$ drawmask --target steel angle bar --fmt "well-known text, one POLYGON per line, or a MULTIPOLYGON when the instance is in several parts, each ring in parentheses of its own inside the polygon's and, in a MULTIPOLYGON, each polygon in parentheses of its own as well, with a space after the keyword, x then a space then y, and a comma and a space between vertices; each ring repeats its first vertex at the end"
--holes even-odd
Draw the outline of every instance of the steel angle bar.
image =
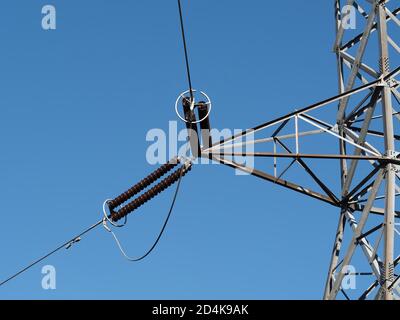
MULTIPOLYGON (((360 63, 360 69, 365 72, 371 76, 375 78, 379 78, 379 73, 369 66, 364 63, 360 63)), ((343 58, 351 64, 354 65, 356 61, 355 62, 355 58, 348 53, 344 51, 343 51, 339 53, 343 58)))
POLYGON ((285 119, 287 120, 283 121, 281 125, 272 133, 271 137, 273 137, 273 138, 277 136, 282 129, 287 125, 290 120, 291 119, 285 119))
POLYGON ((372 181, 371 183, 367 184, 364 188, 359 191, 349 199, 347 198, 346 200, 348 205, 356 204, 360 204, 365 202, 368 200, 363 199, 362 201, 360 200, 359 199, 368 193, 372 187, 373 183, 372 181))
MULTIPOLYGON (((364 84, 366 84, 370 82, 359 72, 357 72, 356 77, 364 84)), ((353 67, 353 65, 349 62, 345 60, 343 61, 345 66, 346 66, 351 70, 353 67)), ((372 88, 369 90, 372 91, 372 88)))
POLYGON ((364 103, 368 101, 368 99, 372 96, 373 92, 373 90, 371 90, 357 105, 349 114, 346 118, 345 117, 344 123, 348 123, 351 122, 361 115, 364 111, 366 107, 366 106, 363 108, 364 103))
MULTIPOLYGON (((379 196, 374 200, 381 200, 385 198, 385 196, 379 196)), ((368 201, 365 199, 360 199, 362 200, 357 200, 357 203, 360 203, 368 201)), ((395 195, 396 197, 400 196, 400 193, 396 193, 395 195)))
MULTIPOLYGON (((372 9, 368 18, 367 26, 366 27, 362 38, 352 67, 351 72, 348 78, 346 88, 345 90, 347 91, 351 90, 354 86, 357 74, 361 64, 368 42, 371 30, 373 26, 376 15, 375 5, 372 9)), ((346 109, 349 101, 349 97, 344 97, 340 102, 338 114, 337 119, 340 120, 342 119, 346 109)))
MULTIPOLYGON (((372 120, 376 120, 384 118, 383 117, 383 115, 376 115, 378 116, 374 116, 370 119, 372 120)), ((361 119, 353 121, 350 123, 359 123, 365 121, 365 119, 361 119)), ((400 114, 400 112, 396 112, 392 113, 392 116, 396 116, 400 114)), ((356 128, 359 129, 361 128, 356 128)))
MULTIPOLYGON (((384 215, 385 211, 384 212, 384 208, 372 207, 371 209, 371 213, 373 213, 377 215, 384 215)), ((364 207, 365 206, 360 205, 358 209, 357 207, 355 211, 362 211, 364 207)), ((396 218, 400 218, 400 211, 395 211, 395 216, 396 218)))
POLYGON ((368 14, 363 8, 357 1, 355 1, 353 6, 357 9, 357 10, 363 17, 367 19, 368 18, 368 14))
MULTIPOLYGON (((376 240, 373 248, 372 257, 373 259, 376 255, 377 257, 378 249, 379 247, 384 234, 384 224, 382 223, 381 233, 380 231, 379 234, 376 240)), ((370 259, 369 263, 373 262, 370 259)))
MULTIPOLYGON (((318 177, 309 167, 301 158, 298 157, 294 159, 295 162, 296 160, 311 177, 324 192, 334 201, 338 204, 339 204, 339 200, 333 192, 326 185, 326 184, 321 181, 318 177)), ((289 153, 291 153, 291 150, 282 142, 278 140, 278 143, 289 153)))
MULTIPOLYGON (((239 133, 228 138, 223 139, 218 142, 214 143, 212 147, 218 146, 245 136, 251 133, 254 133, 267 128, 274 125, 300 114, 314 110, 330 104, 344 98, 372 88, 378 85, 382 82, 381 78, 370 83, 366 84, 354 89, 349 91, 327 99, 295 111, 271 121, 266 122, 250 129, 245 130, 239 133)), ((400 73, 400 67, 399 70, 400 73)))
MULTIPOLYGON (((366 258, 371 268, 375 275, 377 280, 380 279, 381 272, 380 263, 381 263, 379 257, 374 250, 374 249, 370 244, 367 239, 363 238, 357 243, 359 244, 362 249, 362 251, 366 258)), ((348 224, 349 224, 354 235, 356 231, 358 226, 354 216, 350 210, 346 210, 345 215, 347 219, 348 224)), ((375 213, 370 208, 369 213, 371 214, 375 213)), ((363 211, 366 210, 364 206, 363 211)))
POLYGON ((392 94, 399 99, 400 99, 400 94, 395 88, 391 88, 392 94))
POLYGON ((217 162, 242 171, 251 175, 265 180, 284 187, 322 201, 337 207, 338 205, 329 197, 297 184, 281 179, 277 179, 273 176, 259 170, 235 163, 236 162, 223 158, 213 156, 212 159, 217 162))
POLYGON ((325 131, 325 132, 330 134, 341 140, 345 141, 350 144, 365 151, 366 152, 376 156, 378 157, 382 156, 380 154, 370 150, 371 149, 366 148, 363 146, 359 145, 356 143, 346 138, 341 136, 334 132, 325 128, 310 120, 300 115, 298 117, 301 119, 314 126, 325 131))
POLYGON ((347 301, 351 301, 350 297, 348 296, 346 292, 342 289, 340 289, 341 292, 346 299, 347 301))
MULTIPOLYGON (((359 43, 362 40, 363 34, 362 32, 355 37, 340 47, 340 49, 341 51, 350 49, 351 48, 355 45, 359 43)), ((392 15, 396 17, 397 16, 400 14, 400 7, 399 7, 392 12, 392 15)), ((371 34, 376 31, 378 26, 376 22, 371 29, 371 34)), ((387 21, 391 21, 392 20, 391 16, 387 15, 387 21)))
POLYGON ((397 46, 397 44, 389 35, 387 38, 390 45, 399 53, 400 53, 400 48, 398 44, 397 46))
POLYGON ((388 81, 388 80, 393 78, 400 74, 400 66, 399 66, 390 73, 382 78, 384 81, 388 81))
POLYGON ((346 224, 346 217, 343 208, 341 211, 335 236, 334 245, 331 253, 331 257, 324 293, 324 297, 323 295, 324 300, 327 300, 331 291, 335 278, 335 272, 337 268, 341 265, 342 261, 338 262, 343 242, 344 236, 344 232, 346 224))
POLYGON ((375 280, 373 284, 365 290, 361 296, 360 296, 359 300, 366 300, 367 298, 376 287, 378 287, 379 283, 379 281, 375 280))
POLYGON ((288 166, 282 171, 276 179, 276 180, 280 180, 283 176, 293 165, 296 161, 296 159, 295 159, 293 160, 292 160, 288 166))
POLYGON ((328 299, 334 299, 339 291, 341 287, 341 283, 345 275, 343 271, 345 266, 348 266, 350 263, 356 248, 359 243, 365 239, 358 240, 365 226, 376 196, 379 188, 383 180, 384 176, 384 172, 381 170, 376 179, 373 186, 367 203, 363 211, 362 215, 358 224, 354 231, 353 235, 345 256, 343 260, 342 266, 334 283, 330 294, 328 299))
MULTIPOLYGON (((395 170, 392 164, 386 165, 385 214, 384 218, 385 222, 384 251, 383 257, 384 259, 383 270, 384 282, 382 286, 385 300, 389 300, 393 298, 393 292, 388 288, 393 280, 393 275, 394 243, 395 203, 395 170)), ((391 91, 389 87, 385 86, 382 93, 382 106, 384 117, 383 121, 384 133, 385 154, 389 156, 395 151, 395 142, 393 137, 394 133, 392 112, 393 114, 391 91)), ((380 4, 377 9, 378 17, 378 30, 379 48, 381 69, 383 76, 390 74, 389 56, 387 24, 385 8, 384 4, 380 4)))
MULTIPOLYGON (((342 41, 345 31, 345 29, 343 23, 340 23, 339 26, 339 28, 337 32, 334 44, 333 50, 336 51, 338 50, 342 41)), ((352 6, 355 0, 348 0, 347 2, 347 6, 352 6)))
MULTIPOLYGON (((374 91, 369 104, 368 103, 368 108, 366 112, 365 120, 360 131, 360 134, 357 141, 357 145, 363 146, 365 142, 367 134, 376 105, 378 99, 381 93, 381 88, 377 87, 374 91)), ((354 177, 355 172, 358 164, 358 160, 352 160, 350 166, 348 170, 346 179, 343 188, 343 192, 346 194, 354 177)), ((361 155, 361 148, 356 147, 354 151, 354 155, 361 155)))
POLYGON ((305 113, 304 113, 300 115, 318 124, 323 126, 327 129, 331 130, 336 127, 335 126, 331 124, 317 118, 311 116, 305 113))
MULTIPOLYGON (((364 233, 360 235, 357 239, 357 241, 361 241, 360 240, 367 237, 377 231, 381 229, 382 229, 383 225, 383 223, 382 223, 378 225, 364 233)), ((376 201, 376 198, 375 199, 376 201)))
MULTIPOLYGON (((372 130, 367 130, 367 135, 371 135, 380 137, 384 137, 384 133, 380 131, 372 130)), ((352 130, 357 132, 361 132, 362 129, 358 127, 351 126, 347 127, 352 130)), ((396 140, 400 140, 400 135, 393 135, 393 138, 396 140)))
MULTIPOLYGON (((216 150, 232 149, 245 146, 248 145, 253 145, 263 143, 274 142, 274 139, 285 140, 295 138, 296 133, 292 133, 292 134, 281 135, 276 137, 271 137, 258 139, 254 140, 235 143, 228 145, 223 145, 214 147, 207 149, 208 151, 213 152, 216 150)), ((324 132, 323 130, 317 129, 318 130, 313 130, 301 132, 298 133, 298 137, 302 137, 315 135, 320 134, 324 132)))
POLYGON ((210 152, 203 152, 204 156, 211 154, 212 155, 229 156, 248 157, 264 157, 268 158, 272 157, 281 158, 286 158, 323 159, 332 160, 345 159, 350 160, 381 161, 395 163, 400 165, 400 159, 394 162, 388 159, 382 157, 372 156, 360 156, 337 154, 323 154, 287 153, 262 152, 233 152, 235 151, 219 153, 220 152, 210 152))
MULTIPOLYGON (((345 195, 344 200, 345 201, 349 201, 353 200, 353 197, 362 187, 366 185, 368 181, 372 179, 379 170, 381 170, 381 167, 377 166, 375 167, 374 167, 372 171, 364 178, 349 192, 344 194, 345 195)), ((363 192, 364 192, 364 190, 360 191, 363 192)))
MULTIPOLYGON (((349 127, 343 127, 344 131, 345 131, 347 136, 353 141, 357 141, 358 139, 358 134, 350 129, 349 127)), ((372 152, 381 154, 380 153, 380 151, 374 147, 374 146, 367 142, 366 141, 364 147, 369 148, 372 152)), ((372 166, 373 165, 376 165, 376 163, 371 161, 372 166)))
MULTIPOLYGON (((400 21, 397 17, 395 13, 394 15, 395 10, 392 14, 392 11, 387 8, 385 8, 386 13, 388 17, 390 17, 391 20, 394 21, 395 24, 400 27, 400 21)), ((397 13, 398 15, 398 12, 397 13)))

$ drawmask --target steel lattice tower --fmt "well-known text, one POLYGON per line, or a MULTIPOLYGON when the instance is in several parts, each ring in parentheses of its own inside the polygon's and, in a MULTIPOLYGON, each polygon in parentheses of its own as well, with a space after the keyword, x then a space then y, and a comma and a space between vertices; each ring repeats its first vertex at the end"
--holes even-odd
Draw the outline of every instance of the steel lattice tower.
POLYGON ((140 261, 153 250, 161 236, 173 207, 181 178, 191 169, 193 160, 199 157, 217 162, 315 199, 335 207, 339 210, 337 226, 324 293, 324 299, 337 299, 340 292, 346 298, 364 299, 369 298, 391 300, 400 298, 400 211, 396 209, 396 200, 400 193, 400 153, 396 151, 400 138, 400 80, 400 47, 395 41, 400 38, 400 8, 398 0, 347 0, 345 4, 340 0, 333 0, 336 33, 333 49, 336 56, 339 93, 323 101, 297 109, 290 113, 214 143, 209 118, 211 102, 206 94, 200 92, 204 101, 195 101, 196 90, 192 90, 180 0, 178 0, 190 90, 182 94, 175 103, 182 102, 184 114, 192 157, 175 158, 114 199, 105 201, 103 207, 104 217, 78 235, 0 283, 0 287, 64 247, 69 248, 88 232, 101 225, 111 232, 106 222, 118 227, 125 225, 127 216, 176 182, 178 186, 168 216, 156 242, 146 254, 130 261, 140 261), (147 188, 175 168, 180 163, 180 168, 140 195, 147 188), (348 23, 354 12, 358 18, 354 27, 348 23), (344 282, 350 278, 357 279, 356 286, 344 282), (124 218, 124 223, 118 226, 114 223, 124 218), (198 111, 198 121, 194 110, 198 111))
MULTIPOLYGON (((399 179, 400 154, 396 151, 396 144, 400 139, 400 135, 395 134, 400 123, 400 114, 397 110, 400 105, 399 81, 395 78, 400 74, 400 47, 395 41, 400 31, 399 9, 397 1, 373 0, 349 0, 342 4, 340 0, 334 0, 336 35, 333 48, 337 59, 339 94, 323 101, 297 110, 291 113, 210 145, 203 139, 202 156, 314 198, 339 208, 339 219, 323 299, 337 299, 339 292, 348 298, 396 299, 400 297, 400 276, 396 269, 400 261, 399 239, 396 228, 396 221, 400 216, 400 211, 396 211, 396 196, 400 194, 399 179), (241 158, 252 157, 262 160, 262 170, 257 164, 251 167, 237 161, 237 157, 241 158), (357 289, 347 292, 343 282, 350 276, 357 278, 357 289), (356 29, 345 27, 352 12, 357 15, 356 29), (335 172, 340 172, 340 183, 331 180, 335 172), (312 186, 305 186, 307 176, 312 186), (327 163, 337 167, 330 170, 327 163), (302 179, 301 185, 292 181, 302 179), (266 172, 266 168, 273 168, 271 173, 266 172), (251 152, 242 148, 253 147, 251 152), (270 160, 270 165, 266 165, 265 160, 270 160)), ((188 129, 193 129, 193 125, 188 125, 188 129)))
MULTIPOLYGON (((396 50, 396 55, 400 53, 399 47, 389 35, 388 30, 388 21, 393 20, 400 28, 400 21, 395 17, 399 12, 398 8, 392 11, 385 5, 390 1, 370 1, 367 13, 355 0, 349 0, 346 6, 354 6, 366 20, 366 26, 362 33, 343 46, 344 32, 340 1, 336 0, 335 4, 336 14, 336 36, 334 49, 337 55, 339 88, 341 94, 354 88, 357 75, 364 84, 370 82, 362 76, 364 72, 371 77, 382 81, 369 91, 370 98, 368 102, 361 101, 361 105, 351 106, 349 97, 340 100, 337 116, 337 123, 341 137, 350 136, 348 131, 354 131, 351 127, 357 117, 363 114, 363 118, 360 122, 361 128, 354 142, 370 149, 386 159, 398 159, 395 145, 394 124, 393 117, 399 114, 394 110, 392 102, 392 94, 396 100, 399 96, 397 89, 399 84, 395 79, 396 74, 390 74, 389 43, 396 50), (378 63, 379 69, 374 69, 368 65, 367 49, 368 43, 374 32, 377 32, 378 54, 378 63), (368 142, 369 135, 378 134, 381 139, 378 149, 368 142), (372 120, 382 119, 381 129, 372 130, 372 120), (357 46, 355 55, 351 56, 348 52, 353 46, 357 46), (342 71, 346 66, 350 71, 347 75, 342 71), (381 116, 373 116, 376 111, 381 112, 381 116), (345 116, 348 111, 350 116, 345 116)), ((345 274, 343 266, 349 265, 357 247, 361 248, 376 279, 359 298, 365 298, 372 292, 374 288, 378 288, 375 298, 390 299, 397 298, 396 292, 400 292, 397 283, 398 278, 394 280, 394 271, 399 259, 395 257, 395 205, 397 164, 391 161, 372 163, 377 170, 373 182, 369 183, 362 181, 359 185, 362 192, 354 198, 353 202, 349 200, 350 187, 356 176, 358 161, 354 159, 349 163, 345 160, 341 160, 341 167, 342 199, 340 217, 326 286, 324 299, 334 299, 341 288, 341 283, 345 274), (383 203, 383 212, 382 222, 374 228, 368 231, 364 230, 383 180, 385 180, 383 203), (342 266, 339 265, 339 257, 344 234, 344 226, 346 222, 350 225, 353 232, 350 236, 351 240, 341 262, 342 266), (367 197, 366 205, 362 209, 361 215, 357 221, 353 215, 352 205, 360 205, 356 202, 363 197, 367 197), (376 232, 381 233, 374 246, 367 238, 376 232), (380 249, 379 243, 383 236, 383 243, 380 249)), ((342 139, 340 146, 340 155, 347 155, 346 144, 342 139)), ((363 149, 355 148, 354 155, 360 155, 363 149)))

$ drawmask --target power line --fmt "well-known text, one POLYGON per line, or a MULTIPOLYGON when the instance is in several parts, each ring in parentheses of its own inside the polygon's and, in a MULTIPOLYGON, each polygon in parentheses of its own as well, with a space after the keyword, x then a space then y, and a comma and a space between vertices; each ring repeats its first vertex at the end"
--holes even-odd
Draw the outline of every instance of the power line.
POLYGON ((195 101, 194 100, 192 83, 191 78, 189 61, 188 54, 186 39, 184 25, 182 10, 181 2, 182 1, 178 0, 178 4, 180 20, 181 31, 183 43, 185 58, 187 75, 189 87, 191 102, 195 101))
MULTIPOLYGON (((42 261, 53 255, 59 251, 64 248, 67 249, 72 245, 80 240, 80 238, 98 226, 104 223, 104 219, 102 219, 86 229, 75 237, 64 243, 56 248, 45 255, 34 261, 22 269, 6 279, 0 283, 0 287, 22 274, 42 261)), ((180 187, 181 182, 182 178, 185 173, 185 165, 180 170, 179 175, 178 182, 173 198, 169 211, 162 227, 158 236, 153 244, 150 248, 145 254, 138 258, 134 259, 129 258, 125 253, 118 239, 115 235, 113 231, 109 230, 114 237, 120 250, 127 259, 131 261, 140 261, 144 259, 154 250, 162 236, 168 223, 172 213, 180 187)), ((187 75, 191 99, 192 103, 194 101, 193 90, 191 79, 190 69, 186 39, 183 18, 181 2, 182 1, 178 0, 178 4, 180 20, 181 31, 183 43, 185 58, 187 75)))
POLYGON ((53 255, 59 251, 64 248, 66 248, 74 243, 78 242, 82 236, 83 236, 103 223, 103 220, 100 220, 100 221, 91 226, 72 239, 64 243, 40 258, 34 261, 27 266, 0 283, 0 286, 2 286, 13 279, 17 277, 23 273, 36 265, 47 258, 53 255))
MULTIPOLYGON (((167 225, 173 210, 179 190, 182 178, 192 168, 191 162, 186 162, 181 168, 171 175, 163 180, 140 197, 137 199, 142 199, 146 198, 146 201, 143 201, 143 204, 173 184, 178 182, 169 211, 163 226, 157 238, 149 250, 142 256, 136 259, 131 259, 126 255, 113 231, 106 226, 105 222, 111 218, 112 220, 112 215, 106 218, 105 217, 79 234, 33 262, 0 283, 0 287, 5 284, 54 254, 64 248, 67 249, 71 247, 75 243, 81 240, 82 235, 83 236, 100 225, 103 224, 107 230, 112 233, 122 253, 128 260, 135 261, 140 261, 144 259, 154 250, 162 236, 167 225)), ((135 210, 135 208, 127 210, 126 215, 127 215, 135 210)), ((146 178, 146 182, 150 178, 154 176, 154 172, 146 178)), ((128 204, 125 208, 129 206, 128 204)))

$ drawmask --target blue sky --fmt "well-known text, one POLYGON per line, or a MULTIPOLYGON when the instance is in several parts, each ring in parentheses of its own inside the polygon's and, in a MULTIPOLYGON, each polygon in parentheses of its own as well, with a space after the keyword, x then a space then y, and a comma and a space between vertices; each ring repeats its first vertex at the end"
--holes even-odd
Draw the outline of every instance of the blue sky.
MULTIPOLYGON (((0 184, 2 215, 0 279, 5 277, 100 219, 103 200, 117 195, 155 169, 146 162, 146 133, 153 128, 167 129, 169 121, 175 120, 174 103, 178 94, 187 89, 176 1, 34 0, 3 0, 0 4, 1 73, 0 184), (41 27, 41 7, 51 3, 57 8, 57 31, 44 31, 41 27)), ((322 295, 337 219, 337 209, 251 177, 237 177, 230 168, 216 166, 198 166, 184 179, 175 210, 165 234, 155 252, 145 261, 133 265, 121 257, 110 235, 100 228, 89 234, 77 245, 50 258, 0 289, 0 298, 80 299, 97 298, 135 299, 142 298, 252 298, 256 299, 287 298, 320 299, 322 295), (41 286, 41 267, 48 263, 57 269, 57 289, 45 291, 41 286)), ((189 0, 183 1, 194 87, 206 91, 212 98, 214 105, 211 121, 213 127, 245 129, 337 93, 335 56, 331 51, 334 33, 333 8, 330 0, 289 1, 284 4, 272 1, 189 0)), ((141 209, 129 219, 128 226, 118 233, 130 254, 141 255, 155 238, 167 212, 173 194, 169 191, 141 209)))

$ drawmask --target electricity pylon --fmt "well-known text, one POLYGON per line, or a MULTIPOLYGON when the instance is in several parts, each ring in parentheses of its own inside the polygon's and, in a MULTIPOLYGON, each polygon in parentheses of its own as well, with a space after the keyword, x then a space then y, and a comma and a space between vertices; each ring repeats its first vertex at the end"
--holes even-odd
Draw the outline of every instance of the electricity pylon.
POLYGON ((400 47, 395 40, 400 38, 400 7, 395 7, 395 1, 385 0, 348 0, 345 4, 338 0, 334 0, 336 33, 333 50, 336 55, 339 93, 335 96, 306 107, 300 108, 288 114, 214 143, 210 128, 209 115, 212 103, 206 94, 199 92, 201 101, 196 101, 196 91, 192 90, 180 1, 179 6, 187 69, 190 90, 181 94, 176 103, 182 102, 185 120, 193 158, 175 158, 117 197, 104 203, 104 218, 78 235, 2 282, 1 286, 65 247, 69 248, 84 235, 101 224, 110 232, 107 221, 115 226, 117 221, 124 218, 176 182, 178 186, 168 217, 155 243, 145 255, 136 259, 127 258, 133 261, 142 260, 154 249, 169 219, 181 178, 191 169, 192 161, 198 157, 207 158, 265 180, 321 201, 339 209, 339 216, 323 299, 336 299, 341 292, 346 299, 354 298, 363 299, 370 298, 390 300, 400 298, 400 263, 400 228, 396 230, 396 221, 400 221, 400 211, 396 210, 396 199, 400 192, 400 154, 395 146, 399 141, 400 112, 396 111, 400 106, 400 47), (140 195, 139 194, 180 163, 182 167, 140 195), (358 19, 352 23, 353 13, 358 14, 358 19), (196 120, 195 108, 200 119, 196 120), (123 204, 134 197, 131 202, 123 204))
MULTIPOLYGON (((314 198, 339 208, 339 219, 323 299, 337 299, 340 292, 347 299, 353 298, 398 299, 400 295, 400 277, 396 269, 400 261, 399 238, 396 234, 396 222, 400 215, 396 208, 396 196, 400 194, 399 179, 400 154, 396 151, 396 144, 400 138, 395 132, 400 122, 400 113, 396 111, 400 104, 399 82, 396 78, 400 73, 400 47, 394 40, 400 36, 400 8, 395 8, 395 1, 373 0, 347 0, 345 4, 338 0, 334 0, 336 35, 333 48, 337 61, 339 95, 297 110, 291 113, 210 145, 204 138, 200 152, 202 156, 314 198), (257 163, 249 167, 243 159, 254 157, 257 163), (333 179, 335 172, 340 173, 340 181, 333 179), (261 157, 263 169, 258 169, 258 161, 261 157), (354 285, 347 283, 350 279, 356 279, 354 285), (353 18, 357 18, 354 25, 348 22, 353 18), (295 183, 295 179, 301 180, 303 184, 295 183), (305 186, 308 177, 310 186, 305 186), (330 170, 329 165, 337 166, 330 170), (269 174, 266 168, 272 168, 269 174)), ((185 118, 194 120, 193 113, 185 118)), ((188 125, 188 129, 193 129, 193 123, 188 125)))

